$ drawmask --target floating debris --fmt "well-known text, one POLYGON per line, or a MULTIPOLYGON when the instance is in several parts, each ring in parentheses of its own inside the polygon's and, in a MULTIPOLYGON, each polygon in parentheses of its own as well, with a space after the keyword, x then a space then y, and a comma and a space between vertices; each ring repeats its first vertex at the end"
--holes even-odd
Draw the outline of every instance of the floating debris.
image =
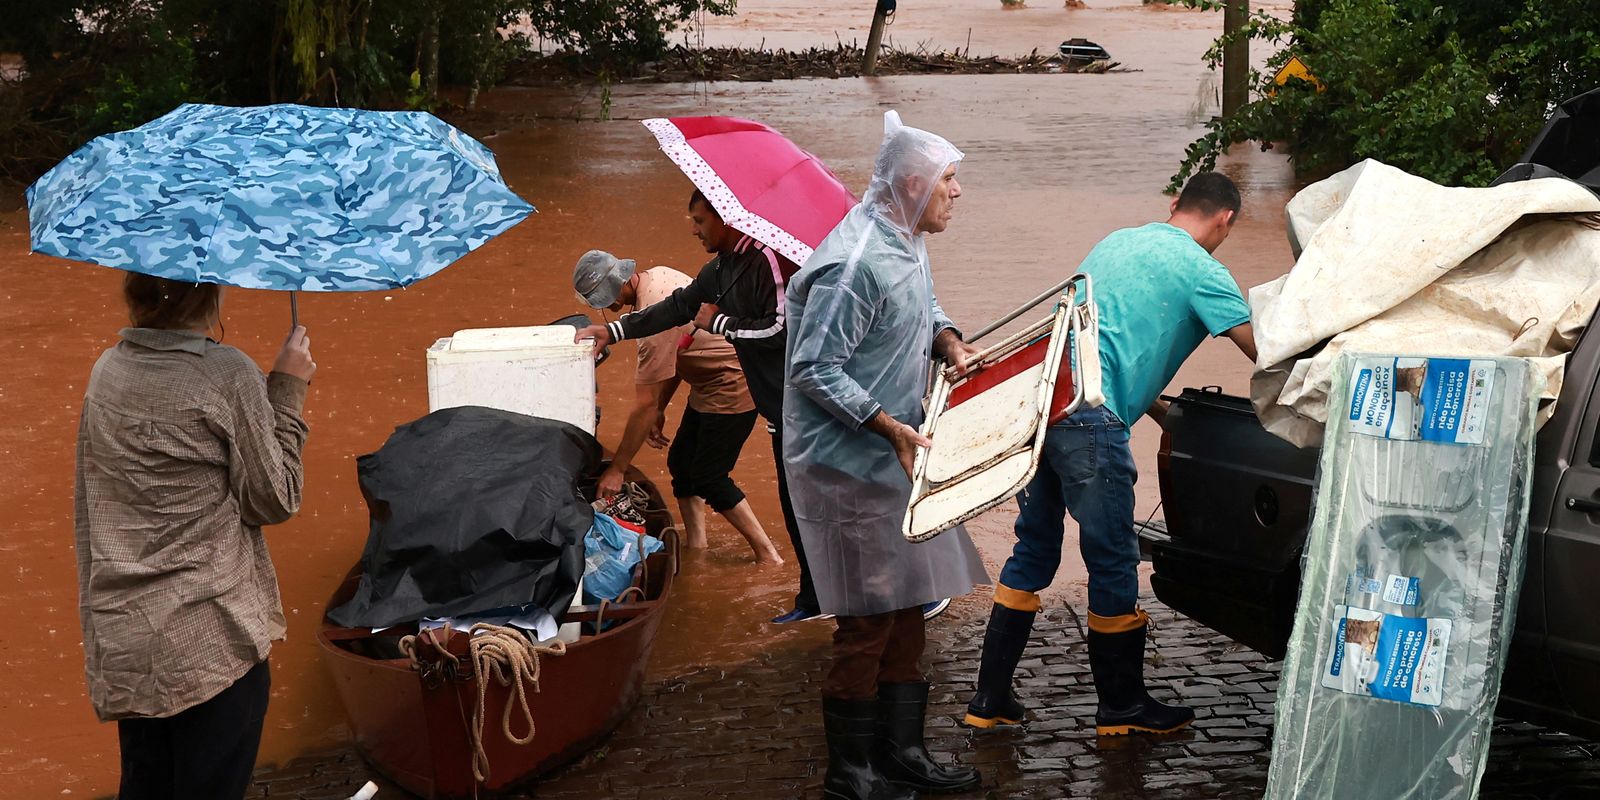
MULTIPOLYGON (((841 43, 832 48, 811 48, 799 51, 734 48, 692 48, 676 45, 658 60, 640 64, 631 73, 610 75, 614 82, 762 81, 809 78, 836 78, 859 77, 864 48, 841 43)), ((1021 57, 971 56, 969 50, 932 50, 925 44, 912 49, 885 46, 878 59, 876 71, 879 76, 917 74, 1050 74, 1076 72, 1107 72, 1120 66, 1107 58, 1095 60, 1060 53, 1041 54, 1037 49, 1021 57)), ((598 77, 599 71, 575 51, 560 51, 520 61, 509 70, 508 83, 525 85, 598 77)))

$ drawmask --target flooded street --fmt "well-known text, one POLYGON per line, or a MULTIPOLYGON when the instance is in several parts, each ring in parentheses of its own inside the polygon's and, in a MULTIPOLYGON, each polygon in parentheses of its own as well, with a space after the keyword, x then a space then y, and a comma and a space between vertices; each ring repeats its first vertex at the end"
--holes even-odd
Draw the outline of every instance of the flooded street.
MULTIPOLYGON (((1126 70, 1102 75, 929 76, 833 81, 622 85, 613 87, 609 121, 597 121, 601 93, 590 89, 506 89, 493 92, 462 126, 494 150, 511 187, 540 212, 443 273, 400 292, 300 297, 319 368, 307 405, 306 492, 301 516, 268 532, 289 622, 289 639, 273 650, 273 697, 260 761, 265 764, 350 738, 314 640, 326 599, 361 552, 368 519, 355 479, 355 457, 378 448, 395 426, 427 413, 424 352, 435 340, 463 328, 540 324, 583 310, 570 288, 571 266, 590 247, 693 273, 705 259, 684 215, 691 187, 637 120, 658 116, 727 114, 764 120, 825 160, 856 193, 863 189, 880 136, 882 110, 897 108, 907 124, 935 130, 966 151, 954 223, 930 244, 940 302, 959 325, 973 330, 1068 275, 1096 241, 1113 229, 1165 218, 1170 198, 1160 192, 1213 108, 1201 55, 1221 26, 1221 15, 1095 2, 1081 11, 1043 0, 1040 8, 1003 12, 997 2, 943 2, 904 7, 890 33, 899 46, 965 47, 970 28, 972 52, 1022 53, 1080 35, 1104 45, 1126 70)), ((14 620, 0 655, 11 685, 0 702, 0 797, 104 797, 116 788, 116 729, 96 722, 84 693, 72 541, 72 449, 85 380, 92 364, 125 323, 118 271, 28 255, 25 212, 0 214, 0 330, 9 344, 0 355, 0 452, 9 473, 2 496, 9 525, 0 541, 0 601, 14 620)), ((757 569, 735 533, 716 519, 709 552, 687 554, 651 667, 654 679, 677 675, 699 665, 738 666, 765 651, 779 660, 825 641, 831 625, 772 627, 765 620, 789 607, 794 566, 757 569)), ((1294 187, 1282 156, 1238 147, 1222 167, 1244 192, 1244 216, 1217 254, 1245 289, 1282 274, 1291 265, 1282 210, 1294 187)), ((739 18, 711 21, 704 43, 801 47, 866 37, 860 3, 742 1, 739 18)), ((232 290, 225 304, 226 340, 268 364, 290 320, 285 296, 232 290)), ((767 440, 754 435, 735 474, 787 559, 767 440)), ((1171 388, 1213 384, 1245 393, 1250 366, 1227 341, 1211 341, 1188 362, 1171 388)), ((600 370, 603 444, 616 446, 632 391, 633 345, 623 344, 600 370)), ((1134 430, 1140 520, 1156 510, 1155 425, 1142 421, 1134 430)), ((1011 518, 1002 508, 973 527, 993 572, 1009 550, 1011 518)), ((1080 598, 1080 566, 1071 555, 1053 593, 1080 598)), ((645 449, 637 464, 666 488, 664 452, 645 449)))

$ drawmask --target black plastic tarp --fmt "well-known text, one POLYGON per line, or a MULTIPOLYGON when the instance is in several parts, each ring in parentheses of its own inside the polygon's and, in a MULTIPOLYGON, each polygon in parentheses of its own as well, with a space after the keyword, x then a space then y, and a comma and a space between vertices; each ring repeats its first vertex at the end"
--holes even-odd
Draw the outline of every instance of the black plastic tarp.
POLYGON ((330 620, 344 627, 382 627, 417 620, 425 616, 453 616, 533 603, 559 617, 570 603, 583 572, 583 539, 593 523, 593 510, 577 495, 576 483, 599 470, 602 452, 594 438, 571 424, 482 407, 443 409, 397 429, 378 452, 358 458, 357 473, 371 516, 370 534, 361 560, 362 576, 353 600, 327 613, 330 620))

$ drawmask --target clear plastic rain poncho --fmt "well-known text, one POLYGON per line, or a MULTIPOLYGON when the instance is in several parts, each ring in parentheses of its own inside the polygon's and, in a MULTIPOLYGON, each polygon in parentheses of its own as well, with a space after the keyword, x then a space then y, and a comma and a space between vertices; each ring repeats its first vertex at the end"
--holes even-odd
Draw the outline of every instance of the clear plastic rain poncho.
POLYGON ((951 324, 934 295, 924 236, 914 230, 943 174, 963 153, 938 135, 901 125, 896 112, 885 114, 885 135, 867 194, 815 251, 788 288, 788 362, 784 402, 784 462, 792 500, 822 611, 849 617, 883 613, 966 593, 989 578, 965 529, 958 526, 923 543, 909 543, 900 532, 912 486, 888 441, 862 426, 880 410, 915 428, 921 423, 934 337, 951 324))

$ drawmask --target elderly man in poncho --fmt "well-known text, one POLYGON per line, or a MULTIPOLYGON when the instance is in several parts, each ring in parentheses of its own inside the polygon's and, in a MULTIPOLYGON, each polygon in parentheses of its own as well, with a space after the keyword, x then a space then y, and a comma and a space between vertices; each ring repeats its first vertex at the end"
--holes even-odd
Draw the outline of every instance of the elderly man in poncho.
POLYGON ((965 593, 989 579, 969 536, 960 526, 918 545, 901 535, 910 489, 909 474, 916 449, 931 444, 919 433, 931 357, 938 356, 961 369, 976 350, 965 343, 934 297, 925 237, 946 230, 960 188, 954 173, 963 153, 938 135, 901 125, 896 112, 886 114, 885 135, 866 196, 825 240, 791 282, 787 297, 791 329, 784 407, 784 452, 797 518, 823 612, 837 615, 832 664, 822 689, 829 760, 824 786, 825 797, 846 800, 915 798, 919 792, 963 792, 980 785, 976 770, 934 762, 923 744, 923 724, 929 688, 918 663, 926 642, 922 604, 965 593))

